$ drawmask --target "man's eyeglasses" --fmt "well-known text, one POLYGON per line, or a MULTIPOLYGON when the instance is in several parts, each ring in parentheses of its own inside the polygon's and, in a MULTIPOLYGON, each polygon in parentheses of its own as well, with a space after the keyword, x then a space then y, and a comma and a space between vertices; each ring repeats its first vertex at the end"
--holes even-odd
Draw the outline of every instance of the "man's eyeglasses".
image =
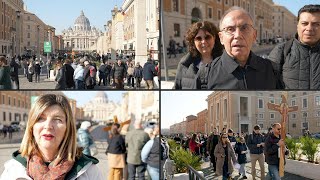
POLYGON ((250 33, 252 28, 253 29, 255 28, 252 25, 248 24, 243 24, 245 25, 237 26, 229 26, 222 29, 222 31, 223 31, 230 35, 234 35, 236 31, 237 28, 239 28, 240 32, 246 34, 250 33))
POLYGON ((207 41, 211 40, 213 37, 214 36, 209 35, 205 35, 205 37, 198 36, 194 38, 194 40, 200 42, 204 40, 207 41))

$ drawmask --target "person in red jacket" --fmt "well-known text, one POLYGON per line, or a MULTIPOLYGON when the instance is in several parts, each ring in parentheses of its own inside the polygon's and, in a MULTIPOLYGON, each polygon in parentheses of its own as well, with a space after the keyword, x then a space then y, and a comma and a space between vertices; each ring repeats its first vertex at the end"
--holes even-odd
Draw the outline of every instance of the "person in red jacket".
POLYGON ((197 155, 201 155, 199 153, 199 147, 202 145, 198 143, 197 144, 196 139, 197 135, 195 134, 193 134, 192 137, 189 142, 189 148, 191 152, 197 155))

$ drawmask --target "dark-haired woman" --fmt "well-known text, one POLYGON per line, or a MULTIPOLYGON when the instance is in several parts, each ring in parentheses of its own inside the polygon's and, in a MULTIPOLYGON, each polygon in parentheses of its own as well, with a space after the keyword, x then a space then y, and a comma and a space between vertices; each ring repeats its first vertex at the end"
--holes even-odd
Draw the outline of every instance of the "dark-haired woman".
POLYGON ((107 148, 108 156, 108 165, 109 169, 108 174, 108 180, 121 180, 123 175, 123 169, 125 166, 125 153, 126 151, 125 142, 124 138, 120 134, 120 129, 119 131, 120 126, 118 123, 114 123, 111 129, 111 133, 108 140, 108 150, 107 148))
POLYGON ((223 47, 220 42, 218 34, 218 30, 213 23, 206 21, 194 23, 186 33, 186 42, 188 46, 189 51, 180 61, 178 65, 176 76, 173 89, 207 89, 206 85, 207 83, 207 74, 204 72, 208 72, 209 64, 217 57, 221 56, 223 47), (201 69, 201 71, 198 70, 201 69), (201 74, 198 73, 201 72, 201 74))

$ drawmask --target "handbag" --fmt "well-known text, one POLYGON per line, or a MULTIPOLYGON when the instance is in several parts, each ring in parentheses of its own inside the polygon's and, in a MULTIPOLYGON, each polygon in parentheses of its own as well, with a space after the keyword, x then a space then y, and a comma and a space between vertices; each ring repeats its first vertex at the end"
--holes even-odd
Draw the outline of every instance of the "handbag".
POLYGON ((94 156, 98 154, 98 152, 97 148, 95 144, 93 144, 89 146, 91 156, 94 156))

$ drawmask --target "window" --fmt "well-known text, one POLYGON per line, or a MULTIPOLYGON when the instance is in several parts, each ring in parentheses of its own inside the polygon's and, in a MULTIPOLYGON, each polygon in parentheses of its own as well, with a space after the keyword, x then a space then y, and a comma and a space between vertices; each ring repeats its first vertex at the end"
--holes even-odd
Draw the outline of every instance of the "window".
POLYGON ((270 119, 275 119, 275 114, 274 113, 270 113, 270 119))
POLYGON ((259 113, 258 116, 259 119, 264 119, 264 114, 263 113, 259 113))
POLYGON ((17 105, 16 104, 16 99, 14 97, 13 102, 13 106, 17 105))
POLYGON ((236 5, 235 4, 235 0, 232 0, 232 6, 236 5))
POLYGON ((296 128, 296 123, 293 123, 292 126, 294 128, 296 128))
POLYGON ((5 97, 6 96, 2 95, 2 104, 5 104, 5 97))
POLYGON ((296 104, 296 100, 292 100, 291 102, 291 106, 295 106, 296 104))
POLYGON ((3 112, 3 121, 6 121, 6 112, 3 112))
POLYGON ((303 112, 302 115, 303 118, 307 118, 308 117, 308 113, 307 112, 303 112))
POLYGON ((27 36, 27 38, 30 38, 30 33, 28 33, 27 36))
POLYGON ((262 129, 263 128, 263 124, 259 124, 260 128, 262 129))
POLYGON ((293 93, 292 98, 296 97, 295 93, 294 95, 293 93))
POLYGON ((307 104, 307 99, 305 98, 303 98, 303 101, 302 108, 307 108, 308 107, 307 104))
POLYGON ((224 118, 226 118, 228 113, 227 100, 228 99, 224 99, 224 108, 223 106, 224 114, 224 118))
POLYGON ((292 115, 292 119, 296 119, 296 114, 294 112, 292 115))
POLYGON ((30 29, 30 25, 26 26, 29 28, 27 29, 30 29))
POLYGON ((173 11, 178 12, 179 12, 179 0, 173 0, 173 11))
POLYGON ((208 8, 208 18, 212 18, 212 8, 208 8))
POLYGON ((269 102, 271 103, 275 103, 275 101, 274 97, 270 97, 272 98, 269 98, 269 102))
POLYGON ((174 24, 174 37, 180 37, 180 24, 174 24))
POLYGON ((217 103, 216 110, 216 120, 218 120, 219 119, 220 109, 219 103, 217 103))
POLYGON ((259 99, 258 102, 258 108, 261 108, 259 109, 263 108, 263 99, 259 99))
POLYGON ((303 92, 303 95, 307 95, 307 92, 303 92))
POLYGON ((12 116, 11 115, 13 114, 9 113, 9 121, 12 121, 12 116))
POLYGON ((320 111, 316 111, 315 113, 315 117, 320 117, 320 111))
POLYGON ((228 5, 228 0, 225 0, 225 5, 228 5))
POLYGON ((320 127, 320 121, 317 122, 317 127, 320 127))
POLYGON ((320 106, 320 96, 315 96, 315 106, 320 106))
POLYGON ((8 97, 8 104, 10 107, 11 103, 11 97, 8 97))
POLYGON ((218 10, 218 20, 222 19, 221 18, 221 10, 218 10))

